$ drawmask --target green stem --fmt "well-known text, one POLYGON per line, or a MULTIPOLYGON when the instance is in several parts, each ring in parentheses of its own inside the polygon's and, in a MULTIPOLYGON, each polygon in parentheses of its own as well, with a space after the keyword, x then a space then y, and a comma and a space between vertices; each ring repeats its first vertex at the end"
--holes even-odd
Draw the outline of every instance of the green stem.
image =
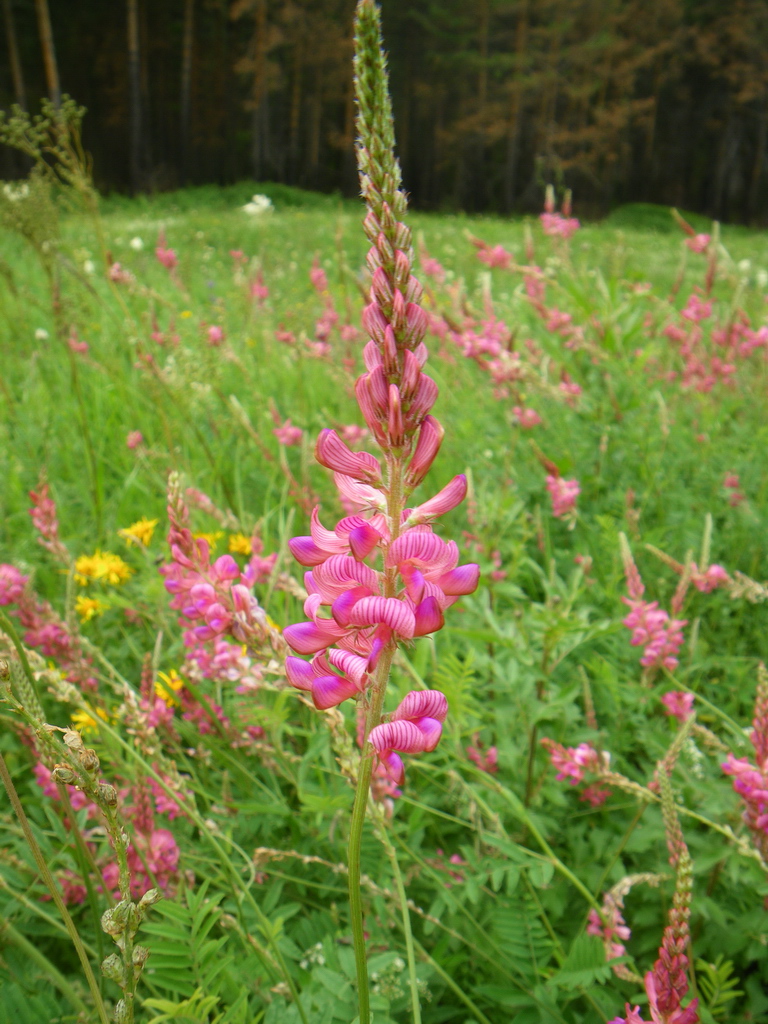
POLYGON ((454 993, 467 1007, 475 1016, 481 1024, 492 1024, 489 1019, 460 987, 453 979, 426 951, 416 939, 415 943, 422 957, 443 980, 454 993))
POLYGON ((392 869, 401 910, 402 924, 406 947, 408 964, 412 1011, 414 1024, 421 1024, 420 1002, 419 998, 414 949, 414 942, 406 893, 401 871, 399 865, 396 852, 390 841, 386 831, 386 824, 382 821, 381 827, 377 830, 380 839, 386 850, 392 869))
POLYGON ((76 927, 70 915, 33 833, 7 767, 5 760, 0 753, 0 776, 21 826, 39 871, 64 922, 65 926, 79 958, 88 983, 101 1024, 109 1024, 107 1013, 101 995, 100 990, 76 927))
POLYGON ((40 719, 44 719, 44 715, 38 692, 35 678, 30 667, 26 652, 10 619, 0 609, 0 628, 9 637, 15 648, 25 677, 28 685, 21 683, 22 695, 22 704, 25 700, 29 707, 40 719))
MULTIPOLYGON (((348 882, 350 905, 350 916, 356 967, 360 1024, 369 1024, 370 1018, 366 947, 365 943, 361 886, 361 847, 373 766, 373 750, 364 753, 361 760, 351 820, 348 847, 348 882)), ((368 714, 364 747, 371 729, 380 721, 395 645, 390 643, 381 654, 372 689, 371 703, 368 714)))
POLYGON ((9 921, 0 922, 0 942, 4 941, 17 947, 27 959, 37 965, 68 1000, 73 1008, 81 1017, 86 1018, 90 1015, 88 1008, 69 982, 45 956, 42 952, 20 933, 14 927, 9 921))

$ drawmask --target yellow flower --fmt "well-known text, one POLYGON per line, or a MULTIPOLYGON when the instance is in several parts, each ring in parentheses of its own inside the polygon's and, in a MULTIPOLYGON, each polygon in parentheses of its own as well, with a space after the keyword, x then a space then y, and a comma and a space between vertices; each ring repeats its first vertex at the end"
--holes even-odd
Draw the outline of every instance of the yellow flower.
POLYGON ((128 527, 117 531, 119 535, 125 539, 128 543, 135 543, 146 547, 150 544, 155 528, 160 520, 156 519, 150 520, 143 516, 141 519, 128 527))
POLYGON ((132 575, 134 570, 118 556, 111 553, 97 550, 93 555, 82 555, 75 562, 75 578, 80 585, 87 585, 91 580, 102 581, 112 585, 118 585, 126 581, 132 575))
POLYGON ((276 631, 281 632, 281 628, 267 613, 266 620, 269 626, 276 631))
POLYGON ((76 598, 75 605, 75 609, 80 618, 81 622, 89 622, 93 617, 102 615, 104 611, 108 609, 108 605, 97 599, 80 595, 76 598))
POLYGON ((216 531, 214 532, 198 532, 193 535, 195 539, 204 539, 208 544, 211 551, 216 549, 218 540, 224 536, 223 531, 216 531))
MULTIPOLYGON (((94 734, 98 732, 98 725, 96 720, 87 712, 83 710, 78 710, 71 715, 71 721, 76 729, 83 734, 94 734)), ((108 715, 102 709, 97 708, 96 713, 103 721, 108 722, 109 720, 108 715)))
POLYGON ((249 556, 252 554, 252 546, 251 539, 243 533, 229 534, 228 544, 229 552, 249 556))
POLYGON ((180 317, 184 319, 188 319, 192 317, 192 311, 188 310, 184 310, 180 312, 180 317))
POLYGON ((159 681, 155 681, 154 686, 155 693, 170 707, 175 705, 177 702, 172 695, 177 693, 185 686, 183 678, 179 676, 175 669, 171 669, 169 673, 158 672, 159 681))

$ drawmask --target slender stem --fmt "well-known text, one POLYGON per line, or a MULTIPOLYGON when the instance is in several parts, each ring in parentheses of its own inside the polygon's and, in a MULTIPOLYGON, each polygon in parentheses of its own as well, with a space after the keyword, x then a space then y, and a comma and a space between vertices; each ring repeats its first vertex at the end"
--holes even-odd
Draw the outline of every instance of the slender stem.
POLYGON ((373 764, 373 751, 365 751, 365 742, 370 731, 380 720, 392 661, 395 649, 395 644, 388 644, 381 655, 372 689, 371 704, 367 718, 366 737, 364 743, 364 754, 361 760, 351 820, 348 847, 348 881, 351 925, 356 966, 360 1024, 369 1024, 370 1018, 366 947, 365 942, 361 888, 361 843, 368 801, 373 764))
POLYGON ((0 754, 0 776, 21 826, 39 871, 63 920, 68 933, 75 947, 88 983, 100 1021, 104 1024, 109 1024, 107 1013, 101 995, 100 990, 76 927, 64 903, 56 883, 49 869, 29 823, 2 754, 0 754))
POLYGON ((26 652, 11 621, 4 612, 0 609, 0 629, 9 637, 15 648, 28 686, 21 682, 22 695, 22 702, 26 701, 32 711, 43 720, 44 716, 38 692, 35 678, 30 667, 26 652))
POLYGON ((396 852, 388 837, 386 829, 386 823, 382 821, 381 826, 378 830, 379 838, 386 850, 392 869, 401 910, 402 924, 406 947, 408 964, 412 1011, 414 1024, 421 1024, 420 1002, 419 998, 413 938, 406 892, 396 852))
MULTIPOLYGON (((370 1018, 368 976, 360 880, 361 870, 360 859, 362 836, 368 802, 373 765, 373 751, 367 749, 367 739, 372 729, 380 723, 392 663, 397 647, 396 640, 391 640, 382 651, 372 684, 363 743, 363 755, 361 760, 350 826, 348 853, 350 912, 353 943, 356 965, 360 1024, 369 1024, 370 1018)), ((403 457, 399 455, 388 456, 387 519, 391 543, 399 536, 404 498, 403 491, 403 457)), ((382 589, 385 598, 395 597, 397 592, 397 568, 384 568, 382 589)))
POLYGON ((51 962, 45 957, 43 953, 19 932, 9 921, 0 922, 0 942, 4 941, 15 946, 23 953, 26 958, 36 964, 44 973, 48 975, 51 981, 68 1000, 76 1012, 85 1019, 89 1014, 88 1008, 69 982, 51 962))

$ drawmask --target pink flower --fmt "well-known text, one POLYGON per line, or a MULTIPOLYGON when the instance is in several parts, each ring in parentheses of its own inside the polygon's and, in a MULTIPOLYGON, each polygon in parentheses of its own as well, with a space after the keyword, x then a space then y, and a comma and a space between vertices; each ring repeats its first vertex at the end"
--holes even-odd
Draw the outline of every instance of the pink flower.
POLYGON ((687 620, 670 619, 668 613, 659 607, 657 602, 650 602, 623 597, 622 601, 630 608, 630 614, 623 620, 623 624, 633 632, 630 642, 633 646, 644 645, 644 652, 639 664, 649 668, 665 667, 670 670, 674 669, 678 663, 677 655, 684 639, 682 629, 687 624, 687 620))
POLYGON ((259 305, 263 305, 269 294, 269 290, 264 281, 263 272, 259 270, 250 285, 250 295, 252 299, 256 301, 259 305))
POLYGON ((531 408, 523 408, 519 406, 513 406, 513 412, 517 418, 519 424, 522 429, 531 429, 536 426, 541 424, 542 420, 537 411, 531 408))
POLYGON ((544 233, 550 236, 561 237, 565 239, 569 238, 580 228, 580 224, 579 220, 575 218, 565 217, 557 213, 544 212, 539 217, 544 233))
POLYGON ((29 577, 23 575, 11 564, 4 563, 0 565, 0 606, 4 606, 17 603, 20 600, 29 577))
POLYGON ((610 790, 599 786, 596 784, 590 784, 584 788, 579 798, 582 802, 588 802, 594 808, 602 806, 610 795, 610 790))
POLYGON ((315 256, 310 273, 310 280, 312 285, 317 292, 322 295, 329 291, 329 283, 324 269, 320 266, 318 258, 315 256))
POLYGON ((218 325, 211 325, 207 331, 207 338, 208 344, 212 347, 218 347, 223 341, 225 336, 222 327, 218 325))
POLYGON ((155 251, 156 258, 166 269, 171 270, 175 269, 178 263, 178 259, 175 250, 166 247, 165 240, 165 235, 162 231, 158 238, 158 242, 155 251))
POLYGON ((393 714, 390 721, 377 726, 371 730, 368 739, 376 751, 379 763, 383 765, 390 778, 399 786, 404 783, 404 768, 402 760, 396 751, 409 754, 433 751, 438 744, 448 709, 447 700, 441 692, 432 690, 408 692, 393 714))
POLYGON ((711 236, 705 233, 701 233, 686 239, 684 244, 693 252, 699 254, 704 253, 709 247, 711 240, 711 236))
POLYGON ((474 745, 467 746, 466 751, 467 757, 481 770, 490 774, 495 774, 498 770, 498 755, 496 746, 491 746, 487 751, 483 751, 482 745, 480 743, 476 734, 473 739, 474 745))
POLYGON ((640 1013, 640 1009, 639 1005, 633 1008, 627 1003, 625 1006, 625 1017, 616 1017, 608 1024, 652 1024, 652 1022, 645 1022, 640 1013))
POLYGON ((728 489, 738 489, 740 486, 740 479, 738 474, 730 472, 725 475, 723 486, 728 489))
POLYGON ((145 442, 142 433, 137 430, 128 433, 126 437, 126 444, 129 449, 134 449, 145 442))
POLYGON ((575 785, 583 780, 585 771, 594 771, 600 766, 600 756, 589 744, 582 743, 576 748, 564 746, 548 738, 542 738, 541 743, 549 751, 552 764, 557 770, 556 778, 559 782, 569 778, 571 785, 575 785))
POLYGON ((665 707, 666 714, 671 717, 675 717, 679 722, 683 723, 691 717, 694 701, 694 695, 690 693, 678 691, 672 691, 662 695, 661 700, 665 707))
POLYGON ((685 308, 681 312, 681 316, 686 319, 696 323, 708 318, 712 315, 712 301, 703 301, 698 295, 694 293, 689 298, 685 308))
POLYGON ((302 429, 292 425, 290 418, 280 426, 272 430, 273 434, 277 437, 280 444, 284 446, 296 446, 300 445, 303 437, 303 433, 302 429))
POLYGON ((134 276, 130 271, 123 269, 120 262, 113 262, 110 266, 108 272, 108 277, 111 282, 118 284, 128 284, 134 281, 134 276))
POLYGON ((577 498, 580 492, 580 485, 577 480, 567 480, 549 473, 546 478, 546 485, 551 495, 553 515, 557 518, 562 518, 575 511, 577 498))
POLYGON ((89 347, 88 343, 78 337, 76 330, 73 328, 68 339, 68 345, 71 351, 78 354, 83 354, 89 351, 89 347))
POLYGON ((731 582, 728 574, 724 568, 718 564, 713 564, 709 566, 705 572, 699 571, 696 563, 692 563, 691 568, 692 573, 691 580, 695 588, 703 593, 709 593, 721 586, 724 586, 731 582))
POLYGON ((360 443, 366 439, 369 435, 369 431, 364 427, 357 424, 350 424, 341 427, 339 431, 339 435, 346 444, 352 445, 360 443))

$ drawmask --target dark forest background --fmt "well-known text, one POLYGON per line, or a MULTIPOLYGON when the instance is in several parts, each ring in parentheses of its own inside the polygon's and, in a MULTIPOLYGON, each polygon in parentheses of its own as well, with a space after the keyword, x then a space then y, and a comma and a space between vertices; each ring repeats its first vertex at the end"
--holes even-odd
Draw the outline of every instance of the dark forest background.
MULTIPOLYGON (((677 205, 729 221, 768 223, 768 0, 382 0, 384 28, 389 53, 399 152, 406 186, 419 208, 507 212, 539 209, 545 181, 573 188, 578 213, 598 214, 623 201, 645 201, 677 205)), ((111 191, 163 190, 187 184, 272 180, 314 189, 355 193, 350 33, 355 0, 1 0, 4 38, 0 46, 0 107, 19 102, 36 111, 41 96, 68 93, 88 108, 84 132, 99 187, 111 191)), ((11 151, 1 151, 0 176, 11 177, 23 170, 11 151)))

